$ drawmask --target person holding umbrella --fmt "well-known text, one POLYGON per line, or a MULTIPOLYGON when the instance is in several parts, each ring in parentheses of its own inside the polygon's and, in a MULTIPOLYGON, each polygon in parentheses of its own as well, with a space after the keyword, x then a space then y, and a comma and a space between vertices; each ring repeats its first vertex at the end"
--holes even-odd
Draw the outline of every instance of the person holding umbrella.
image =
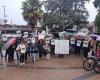
POLYGON ((83 41, 83 46, 82 44, 83 49, 83 53, 86 60, 88 57, 88 52, 90 51, 89 46, 89 41, 87 39, 83 41))
POLYGON ((8 40, 6 44, 5 42, 4 48, 6 49, 5 60, 7 60, 7 54, 8 56, 8 62, 10 62, 14 60, 14 52, 15 46, 14 46, 16 42, 16 38, 12 38, 8 40))
POLYGON ((3 57, 2 50, 3 44, 1 40, 0 41, 0 56, 3 57))
POLYGON ((75 53, 76 55, 80 55, 81 45, 82 47, 82 42, 80 38, 80 36, 78 36, 76 41, 75 48, 75 53))
POLYGON ((6 51, 5 59, 7 60, 6 57, 7 59, 7 54, 8 56, 8 62, 14 61, 14 47, 15 49, 14 45, 10 45, 10 46, 6 51))

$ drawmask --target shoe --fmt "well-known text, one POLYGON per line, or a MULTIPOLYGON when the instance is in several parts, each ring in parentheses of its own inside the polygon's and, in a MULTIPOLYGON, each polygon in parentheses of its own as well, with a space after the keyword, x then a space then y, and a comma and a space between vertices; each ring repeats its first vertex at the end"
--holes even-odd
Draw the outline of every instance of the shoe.
POLYGON ((25 65, 25 63, 21 63, 24 65, 25 65))
POLYGON ((19 63, 19 66, 22 66, 23 64, 24 63, 19 63))
POLYGON ((86 60, 86 58, 83 58, 83 60, 86 60))

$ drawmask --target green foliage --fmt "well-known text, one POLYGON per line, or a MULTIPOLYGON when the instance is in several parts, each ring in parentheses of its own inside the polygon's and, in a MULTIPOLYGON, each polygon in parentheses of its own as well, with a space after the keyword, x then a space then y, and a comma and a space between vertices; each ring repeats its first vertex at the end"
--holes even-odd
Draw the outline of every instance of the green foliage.
POLYGON ((32 28, 32 30, 35 26, 37 22, 37 20, 39 20, 43 14, 43 10, 42 12, 41 7, 42 4, 38 1, 40 0, 26 0, 22 2, 22 10, 23 10, 22 14, 24 19, 32 28))
POLYGON ((47 26, 55 24, 58 25, 61 23, 62 17, 58 15, 54 14, 46 14, 48 13, 44 14, 44 20, 43 18, 44 24, 45 25, 49 25, 47 26))
POLYGON ((45 3, 46 14, 44 16, 44 24, 46 25, 50 25, 52 27, 51 25, 55 24, 57 25, 61 25, 58 27, 63 27, 63 28, 69 25, 76 25, 80 26, 82 24, 87 24, 88 13, 85 7, 85 2, 90 0, 47 0, 45 3))
POLYGON ((95 8, 97 8, 98 12, 97 17, 96 15, 95 23, 97 27, 97 32, 100 32, 100 0, 95 0, 94 3, 95 8))
POLYGON ((96 17, 95 21, 96 25, 96 26, 100 26, 100 16, 99 13, 96 17))
POLYGON ((97 26, 97 32, 100 32, 100 14, 98 12, 98 16, 97 14, 95 21, 95 25, 97 26))
POLYGON ((95 8, 100 8, 100 0, 95 0, 94 3, 95 8))

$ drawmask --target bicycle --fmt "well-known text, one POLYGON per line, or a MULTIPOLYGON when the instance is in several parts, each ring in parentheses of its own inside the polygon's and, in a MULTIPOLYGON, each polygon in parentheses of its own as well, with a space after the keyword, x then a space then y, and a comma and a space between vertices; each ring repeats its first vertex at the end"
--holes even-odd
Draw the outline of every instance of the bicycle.
POLYGON ((97 59, 94 65, 93 64, 93 68, 96 73, 100 73, 100 58, 97 58, 97 59))
POLYGON ((100 73, 100 57, 99 59, 96 55, 95 57, 87 58, 83 63, 83 67, 86 71, 90 71, 94 70, 96 73, 100 73))
POLYGON ((83 68, 87 71, 92 71, 94 67, 95 62, 96 62, 95 58, 91 57, 92 58, 87 58, 83 63, 83 68))

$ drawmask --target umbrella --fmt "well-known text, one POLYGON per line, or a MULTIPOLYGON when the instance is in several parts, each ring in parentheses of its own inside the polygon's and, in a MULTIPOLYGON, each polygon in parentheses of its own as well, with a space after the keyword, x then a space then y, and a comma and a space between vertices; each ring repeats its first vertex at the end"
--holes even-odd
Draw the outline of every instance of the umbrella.
POLYGON ((75 36, 79 36, 81 39, 85 39, 87 35, 85 33, 79 32, 75 34, 77 35, 75 36))
POLYGON ((95 40, 100 41, 100 37, 99 37, 95 40))
POLYGON ((89 30, 84 28, 85 29, 81 29, 80 32, 88 34, 89 32, 89 30))
POLYGON ((75 35, 80 36, 86 37, 86 34, 81 32, 79 32, 75 35))
POLYGON ((96 34, 90 34, 90 37, 93 37, 98 38, 100 36, 96 34))
POLYGON ((93 39, 89 36, 88 35, 87 39, 91 40, 93 39))
POLYGON ((16 38, 12 38, 11 40, 10 38, 8 42, 7 40, 7 43, 5 45, 5 49, 8 49, 10 46, 15 44, 16 42, 16 38))

